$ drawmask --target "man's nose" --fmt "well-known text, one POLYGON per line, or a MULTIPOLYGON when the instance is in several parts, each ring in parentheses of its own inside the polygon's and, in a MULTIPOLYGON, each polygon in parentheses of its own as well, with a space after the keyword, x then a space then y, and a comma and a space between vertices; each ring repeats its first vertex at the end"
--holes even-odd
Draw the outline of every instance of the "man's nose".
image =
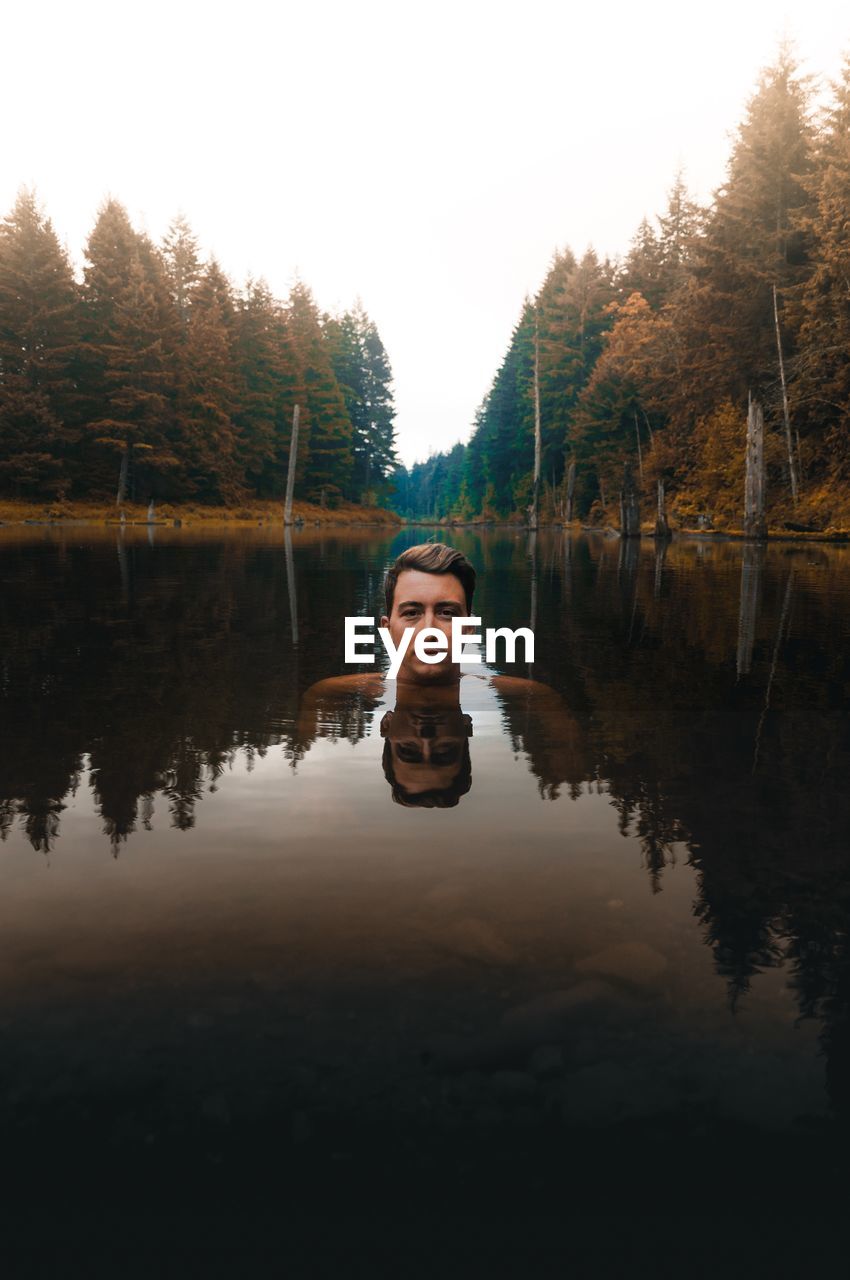
POLYGON ((426 610, 423 615, 420 628, 418 629, 431 628, 446 629, 446 620, 444 616, 438 614, 433 610, 426 610))

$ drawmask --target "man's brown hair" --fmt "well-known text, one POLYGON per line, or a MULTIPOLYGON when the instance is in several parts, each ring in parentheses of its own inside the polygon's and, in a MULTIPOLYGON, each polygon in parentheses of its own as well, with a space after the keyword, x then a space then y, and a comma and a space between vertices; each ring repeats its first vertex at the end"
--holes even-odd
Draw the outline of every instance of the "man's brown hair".
POLYGON ((401 572, 408 569, 437 574, 451 574, 458 578, 464 588, 467 610, 471 613, 476 577, 476 570, 461 552, 442 543, 429 543, 412 546, 399 555, 386 574, 385 583, 386 617, 391 616, 396 583, 401 572))
POLYGON ((396 779, 393 761, 392 744, 388 738, 384 745, 382 760, 384 775, 392 789, 392 798, 394 802, 405 807, 432 807, 445 808, 457 806, 460 798, 471 789, 471 765, 469 741, 464 742, 461 766, 448 786, 443 788, 433 788, 420 792, 410 792, 396 779))

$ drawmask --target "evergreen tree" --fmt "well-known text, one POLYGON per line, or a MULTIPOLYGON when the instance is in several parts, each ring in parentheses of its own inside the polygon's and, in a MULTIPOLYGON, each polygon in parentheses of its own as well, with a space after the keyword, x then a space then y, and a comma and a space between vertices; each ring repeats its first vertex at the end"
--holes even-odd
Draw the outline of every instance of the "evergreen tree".
POLYGON ((376 327, 359 302, 353 311, 344 313, 340 318, 325 317, 324 328, 334 370, 352 426, 352 445, 353 461, 352 480, 353 496, 364 502, 375 502, 386 477, 395 466, 396 458, 394 444, 392 374, 386 352, 376 327))
POLYGON ((188 326, 190 310, 194 292, 201 277, 202 269, 197 238, 185 217, 181 214, 174 218, 162 242, 162 249, 171 299, 184 328, 188 326))
POLYGON ((617 282, 625 297, 637 291, 654 308, 658 308, 665 297, 665 256, 662 241, 647 219, 643 217, 619 274, 617 282))
POLYGON ((69 262, 49 221, 39 208, 33 191, 21 190, 12 210, 0 226, 0 484, 16 493, 64 492, 72 481, 67 467, 69 449, 75 439, 76 389, 73 366, 79 327, 79 293, 69 262))
POLYGON ((185 493, 200 496, 214 503, 236 502, 245 496, 237 449, 234 419, 238 401, 239 379, 235 351, 235 311, 229 284, 217 264, 213 260, 199 279, 192 294, 181 357, 176 405, 179 431, 176 451, 182 462, 181 482, 185 493))
POLYGON ((808 203, 807 178, 811 165, 811 129, 808 117, 808 91, 787 46, 783 46, 774 65, 764 72, 733 147, 727 181, 719 193, 693 261, 697 287, 688 295, 689 375, 699 383, 708 408, 728 397, 745 404, 750 388, 764 400, 776 400, 777 360, 773 309, 773 286, 777 288, 780 306, 805 273, 807 243, 798 226, 808 203))
POLYGON ((833 96, 816 149, 815 162, 809 185, 813 205, 809 216, 802 221, 802 231, 810 237, 812 265, 797 310, 800 325, 798 358, 792 366, 795 372, 794 395, 806 430, 820 437, 821 469, 842 479, 850 478, 850 267, 850 58, 847 58, 839 81, 833 87, 833 96))
POLYGON ((286 314, 286 325, 291 368, 290 405, 298 403, 301 411, 298 466, 296 473, 296 492, 306 500, 332 503, 350 490, 353 461, 351 445, 352 429, 342 393, 333 370, 330 353, 323 334, 315 302, 310 290, 299 282, 292 288, 286 314))
POLYGON ((240 392, 235 414, 237 455, 241 472, 250 488, 260 497, 282 497, 285 490, 285 460, 288 453, 291 421, 287 414, 288 392, 293 377, 285 364, 287 345, 284 316, 264 280, 249 281, 238 306, 236 344, 240 392))
POLYGON ((704 211, 690 198, 681 167, 676 173, 668 198, 666 212, 658 217, 660 231, 658 240, 660 252, 660 301, 664 303, 685 280, 703 224, 704 211))
POLYGON ((573 417, 578 400, 600 354, 605 333, 611 324, 610 306, 614 297, 613 274, 608 263, 601 263, 591 247, 578 262, 570 252, 557 257, 541 290, 538 301, 540 344, 541 419, 543 444, 542 472, 559 483, 563 475, 565 459, 574 453, 573 417))
POLYGON ((135 233, 122 206, 111 199, 102 208, 87 245, 84 296, 86 305, 83 344, 85 388, 91 414, 85 426, 95 443, 119 458, 117 503, 130 496, 143 500, 157 476, 162 476, 178 465, 170 435, 174 367, 166 353, 174 349, 173 334, 167 333, 167 290, 162 266, 150 242, 135 233))

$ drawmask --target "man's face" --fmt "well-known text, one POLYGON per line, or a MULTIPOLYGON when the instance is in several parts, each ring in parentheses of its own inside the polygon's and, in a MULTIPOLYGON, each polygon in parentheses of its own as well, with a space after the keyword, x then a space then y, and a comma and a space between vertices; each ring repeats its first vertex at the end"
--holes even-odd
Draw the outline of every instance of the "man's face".
POLYGON ((391 615, 382 617, 381 626, 388 627, 394 644, 399 646, 405 628, 412 627, 414 631, 397 676, 398 681, 410 681, 423 684, 444 682, 459 677, 459 665, 451 663, 451 629, 453 617, 467 617, 466 597, 462 583, 454 574, 435 574, 413 569, 405 569, 400 573, 396 583, 391 615), (427 628, 435 628, 444 632, 448 639, 448 650, 438 663, 424 663, 414 653, 415 635, 427 628))

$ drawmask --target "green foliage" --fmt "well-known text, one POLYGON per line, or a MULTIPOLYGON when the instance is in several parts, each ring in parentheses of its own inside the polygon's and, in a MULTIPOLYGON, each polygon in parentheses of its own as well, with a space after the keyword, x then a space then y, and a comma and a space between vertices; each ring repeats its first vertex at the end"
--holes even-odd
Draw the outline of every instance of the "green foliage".
POLYGON ((358 301, 356 308, 337 318, 325 317, 324 332, 334 372, 342 392, 352 429, 352 451, 351 496, 365 502, 367 494, 374 500, 385 490, 388 477, 397 465, 394 443, 394 407, 390 363, 376 327, 358 301))
POLYGON ((9 216, 0 225, 0 486, 12 493, 61 492, 71 483, 66 462, 76 436, 77 400, 73 365, 78 341, 80 295, 67 258, 48 219, 44 217, 32 192, 22 189, 9 216))
POLYGON ((378 330, 360 305, 339 320, 321 319, 309 289, 298 283, 285 303, 274 298, 263 281, 251 281, 238 293, 214 260, 202 263, 195 235, 184 216, 174 219, 160 248, 134 230, 125 209, 112 198, 101 207, 87 244, 83 287, 79 287, 51 226, 29 192, 23 191, 0 229, 0 492, 16 496, 58 495, 102 499, 110 495, 143 501, 150 497, 233 504, 256 498, 282 499, 286 484, 294 405, 300 406, 300 427, 295 496, 332 506, 339 498, 384 500, 396 473, 392 373, 378 330))
POLYGON ((462 489, 455 500, 444 453, 404 473, 398 485, 406 514, 432 514, 446 508, 466 519, 524 518, 530 488, 534 441, 533 377, 535 341, 538 348, 544 511, 558 517, 566 464, 577 463, 576 509, 585 515, 599 497, 606 506, 615 500, 625 463, 644 475, 644 498, 650 511, 656 478, 663 477, 675 511, 713 510, 728 522, 741 524, 744 425, 749 391, 765 406, 769 498, 778 519, 788 519, 790 467, 786 443, 776 321, 786 375, 795 468, 803 481, 797 520, 824 509, 826 492, 850 479, 850 99, 850 59, 817 128, 811 120, 808 82, 800 75, 789 47, 781 45, 774 63, 763 72, 732 146, 726 181, 705 211, 690 200, 681 171, 675 176, 664 212, 652 223, 644 218, 623 261, 612 268, 589 250, 579 262, 568 249, 556 255, 539 293, 526 304, 501 366, 478 412, 462 459, 462 489))

